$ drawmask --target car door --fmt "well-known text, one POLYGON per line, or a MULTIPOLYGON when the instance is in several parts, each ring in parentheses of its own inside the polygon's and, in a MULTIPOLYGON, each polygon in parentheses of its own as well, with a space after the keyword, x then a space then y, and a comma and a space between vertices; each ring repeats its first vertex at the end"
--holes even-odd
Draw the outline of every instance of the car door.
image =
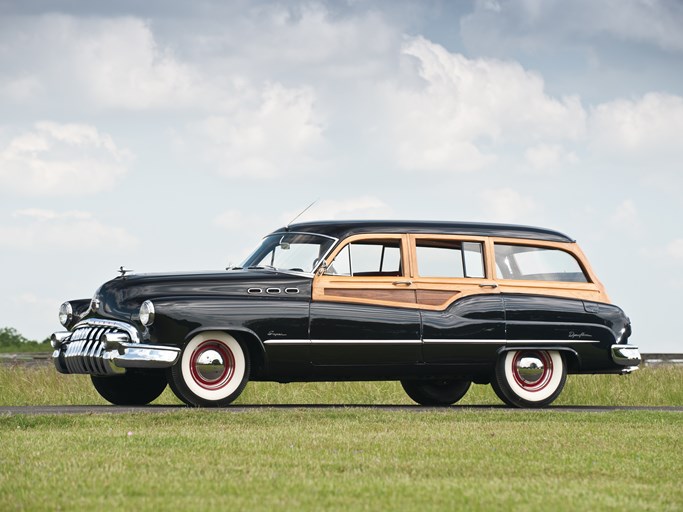
POLYGON ((412 254, 416 299, 421 309, 423 329, 423 361, 430 364, 467 365, 486 364, 495 359, 496 350, 505 342, 505 322, 503 302, 492 274, 491 258, 486 257, 486 248, 490 245, 485 238, 442 235, 415 235, 410 237, 412 254))
POLYGON ((420 315, 416 303, 416 294, 410 277, 407 237, 403 235, 357 235, 346 240, 326 261, 325 268, 314 278, 310 317, 311 352, 313 364, 321 366, 377 365, 394 365, 415 364, 421 358, 420 315))

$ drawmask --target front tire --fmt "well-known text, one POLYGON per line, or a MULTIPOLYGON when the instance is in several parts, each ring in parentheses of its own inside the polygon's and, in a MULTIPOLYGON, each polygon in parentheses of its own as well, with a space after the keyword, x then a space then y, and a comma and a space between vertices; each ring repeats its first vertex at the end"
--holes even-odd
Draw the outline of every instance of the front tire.
POLYGON ((227 406, 239 396, 248 382, 250 367, 249 353, 235 338, 225 332, 210 331, 197 334, 184 347, 178 362, 168 370, 168 378, 171 389, 181 401, 191 406, 218 407, 227 406))
POLYGON ((106 400, 115 405, 146 405, 159 397, 166 387, 167 383, 166 377, 163 371, 147 372, 145 373, 128 370, 125 374, 118 376, 91 376, 91 380, 98 393, 106 400))
POLYGON ((492 386, 497 395, 508 405, 521 408, 546 406, 553 402, 560 394, 566 382, 567 370, 563 355, 558 351, 534 350, 507 351, 501 355, 496 364, 492 386))
POLYGON ((435 381, 418 381, 402 380, 401 384, 407 395, 417 403, 426 406, 448 406, 453 404, 460 400, 467 392, 471 384, 470 381, 451 380, 435 381))

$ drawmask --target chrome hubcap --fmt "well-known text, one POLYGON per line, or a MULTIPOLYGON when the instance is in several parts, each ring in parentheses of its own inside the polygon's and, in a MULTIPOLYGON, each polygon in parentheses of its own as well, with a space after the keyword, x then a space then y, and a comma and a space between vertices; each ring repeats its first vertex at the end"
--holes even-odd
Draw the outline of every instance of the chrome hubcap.
POLYGON ((218 380, 224 374, 226 367, 225 362, 221 353, 214 349, 207 349, 199 354, 195 364, 198 375, 206 382, 212 382, 218 380))
POLYGON ((235 369, 235 359, 231 350, 223 344, 214 340, 210 340, 204 342, 195 349, 191 358, 190 368, 194 381, 202 387, 206 389, 213 390, 218 389, 226 385, 232 379, 235 369))
POLYGON ((528 385, 532 385, 540 381, 544 374, 545 366, 542 359, 535 356, 525 356, 516 360, 516 370, 517 374, 522 381, 528 385))
POLYGON ((522 351, 517 352, 512 362, 512 372, 516 383, 525 390, 531 392, 536 392, 545 388, 550 381, 553 375, 553 367, 552 360, 547 352, 543 351, 522 351))

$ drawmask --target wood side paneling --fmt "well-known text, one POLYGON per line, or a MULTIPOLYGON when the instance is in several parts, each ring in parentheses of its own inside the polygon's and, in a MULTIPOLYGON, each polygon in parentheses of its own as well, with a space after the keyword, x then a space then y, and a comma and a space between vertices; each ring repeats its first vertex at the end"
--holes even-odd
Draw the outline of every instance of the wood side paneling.
POLYGON ((328 288, 324 290, 325 297, 335 297, 351 299, 357 299, 362 302, 366 300, 379 301, 387 303, 416 304, 415 290, 396 289, 398 290, 371 289, 353 288, 355 289, 341 288, 328 288))
POLYGON ((449 302, 458 295, 461 294, 459 290, 448 291, 430 290, 416 290, 417 303, 423 305, 438 306, 449 302))

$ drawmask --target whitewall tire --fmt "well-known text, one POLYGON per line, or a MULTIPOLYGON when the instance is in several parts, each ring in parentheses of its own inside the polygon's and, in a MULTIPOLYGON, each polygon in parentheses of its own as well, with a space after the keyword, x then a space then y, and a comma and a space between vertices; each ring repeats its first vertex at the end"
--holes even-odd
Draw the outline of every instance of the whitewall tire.
POLYGON ((192 406, 226 406, 237 398, 247 384, 250 368, 249 353, 234 337, 224 332, 214 331, 207 331, 194 336, 184 347, 180 359, 169 371, 169 384, 176 395, 185 403, 192 406))
POLYGON ((567 370, 563 355, 559 351, 537 350, 513 350, 501 354, 496 364, 493 387, 497 395, 508 405, 519 407, 541 407, 549 405, 559 396, 566 382, 567 370))

